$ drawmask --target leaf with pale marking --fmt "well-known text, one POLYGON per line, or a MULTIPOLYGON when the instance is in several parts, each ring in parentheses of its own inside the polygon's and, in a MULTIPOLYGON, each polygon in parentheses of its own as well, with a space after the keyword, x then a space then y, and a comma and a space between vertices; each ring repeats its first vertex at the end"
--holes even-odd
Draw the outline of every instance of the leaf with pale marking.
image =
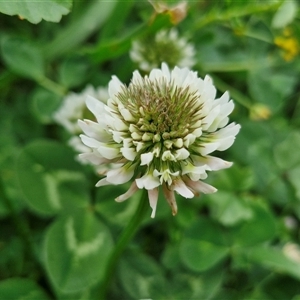
POLYGON ((70 215, 66 215, 58 219, 52 224, 47 232, 44 245, 45 263, 48 274, 54 284, 61 292, 70 293, 78 292, 86 289, 100 280, 104 276, 105 266, 107 262, 108 256, 112 250, 113 244, 112 238, 106 226, 99 222, 91 212, 87 210, 81 210, 70 215))
POLYGON ((87 189, 87 184, 81 166, 75 161, 74 154, 69 148, 56 142, 44 140, 35 141, 24 147, 17 161, 17 170, 20 186, 25 196, 25 200, 29 207, 37 213, 45 215, 53 215, 63 210, 69 211, 76 208, 86 206, 89 200, 87 189))

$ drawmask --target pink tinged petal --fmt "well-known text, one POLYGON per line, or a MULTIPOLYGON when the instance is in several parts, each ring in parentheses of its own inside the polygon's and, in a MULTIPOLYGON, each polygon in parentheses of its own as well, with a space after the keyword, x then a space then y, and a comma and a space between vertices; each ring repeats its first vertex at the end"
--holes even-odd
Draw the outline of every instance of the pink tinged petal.
POLYGON ((110 80, 108 90, 110 97, 114 97, 115 96, 122 91, 122 87, 124 87, 124 86, 120 80, 115 76, 112 76, 112 79, 110 80))
POLYGON ((215 193, 217 190, 217 189, 210 185, 201 181, 194 181, 190 179, 186 178, 185 177, 184 181, 188 187, 197 192, 201 192, 205 194, 215 193))
POLYGON ((150 163, 153 159, 154 154, 151 152, 147 152, 149 153, 145 153, 141 154, 141 165, 149 165, 150 163))
POLYGON ((194 196, 193 192, 189 189, 188 188, 184 182, 180 179, 177 179, 172 182, 174 182, 173 187, 176 192, 186 198, 193 198, 194 196))
POLYGON ((124 157, 130 161, 133 161, 135 158, 137 154, 137 153, 134 148, 128 148, 124 147, 120 149, 120 150, 124 157))
POLYGON ((151 190, 159 186, 160 184, 159 178, 158 177, 151 174, 146 174, 140 178, 136 179, 136 183, 139 189, 143 189, 144 188, 148 190, 151 190))
POLYGON ((149 190, 148 189, 148 193, 149 203, 152 210, 151 217, 152 218, 156 217, 155 216, 157 204, 158 198, 158 190, 156 187, 155 189, 149 190))
POLYGON ((132 177, 134 174, 134 167, 132 166, 129 168, 125 166, 122 167, 117 169, 114 169, 107 172, 107 175, 106 180, 111 183, 116 185, 121 184, 122 184, 129 181, 132 177))
POLYGON ((164 185, 163 188, 163 192, 166 199, 171 208, 172 212, 172 214, 174 217, 177 213, 177 205, 175 197, 174 192, 173 190, 168 189, 168 187, 164 185))
POLYGON ((182 148, 175 151, 175 158, 178 160, 183 160, 189 157, 190 153, 186 148, 182 148))
POLYGON ((122 202, 126 200, 132 196, 138 189, 138 188, 135 181, 131 184, 130 188, 127 191, 127 192, 119 196, 114 200, 117 202, 122 202))

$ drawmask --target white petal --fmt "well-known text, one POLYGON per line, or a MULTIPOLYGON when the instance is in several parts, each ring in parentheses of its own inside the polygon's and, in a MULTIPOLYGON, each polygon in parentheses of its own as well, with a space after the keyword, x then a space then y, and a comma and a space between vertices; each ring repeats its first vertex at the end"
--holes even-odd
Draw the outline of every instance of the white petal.
POLYGON ((131 122, 135 121, 135 119, 128 109, 125 108, 120 106, 119 104, 119 111, 125 120, 125 121, 129 121, 131 122))
POLYGON ((102 144, 98 141, 92 138, 82 134, 81 133, 80 137, 83 143, 87 146, 93 148, 97 148, 101 146, 102 144))
POLYGON ((148 190, 151 190, 159 186, 160 184, 159 178, 150 174, 146 174, 140 178, 138 178, 136 179, 136 183, 140 190, 144 188, 148 190))
POLYGON ((122 154, 123 154, 124 157, 130 161, 134 161, 135 157, 136 157, 137 153, 134 148, 126 148, 124 147, 120 149, 122 154))
POLYGON ((231 162, 226 161, 221 159, 217 157, 209 156, 208 156, 204 159, 205 161, 205 163, 209 166, 211 170, 215 171, 228 168, 232 166, 233 163, 231 162))
POLYGON ((194 196, 194 194, 192 192, 181 179, 176 179, 178 180, 174 181, 174 185, 173 186, 175 191, 181 195, 186 198, 193 198, 194 196))
POLYGON ((184 143, 183 143, 186 148, 187 148, 192 144, 193 144, 196 138, 196 136, 192 134, 188 134, 188 135, 184 137, 184 143))
POLYGON ((115 96, 122 91, 122 87, 124 87, 124 86, 120 80, 115 76, 112 76, 112 78, 109 83, 109 87, 108 88, 110 97, 114 97, 115 96))
POLYGON ((98 154, 98 155, 94 152, 90 152, 92 153, 85 153, 79 154, 79 157, 84 160, 91 162, 92 164, 99 165, 99 164, 108 163, 109 161, 98 154))
POLYGON ((186 178, 184 181, 185 181, 186 185, 195 191, 199 192, 203 192, 205 194, 215 193, 217 190, 217 189, 210 185, 201 181, 193 181, 189 179, 186 178))
POLYGON ((149 164, 153 159, 154 154, 151 152, 147 152, 149 153, 145 153, 141 154, 141 165, 149 165, 149 164))
POLYGON ((158 190, 156 187, 155 189, 149 190, 148 191, 148 195, 150 207, 152 208, 151 218, 154 218, 155 216, 157 204, 158 198, 158 190))
POLYGON ((117 169, 114 169, 107 172, 107 175, 106 180, 111 183, 116 185, 118 184, 122 184, 129 181, 132 177, 134 174, 134 167, 131 167, 129 168, 125 166, 122 167, 117 169))
POLYGON ((175 156, 177 160, 183 160, 189 157, 190 153, 186 148, 182 148, 175 151, 175 154, 176 152, 175 156))
POLYGON ((218 149, 220 145, 220 142, 209 142, 207 143, 202 143, 201 147, 198 148, 199 153, 204 156, 205 156, 210 153, 218 149))
POLYGON ((109 185, 112 184, 105 179, 107 178, 104 178, 100 180, 96 183, 96 187, 105 186, 105 185, 109 185))
POLYGON ((101 144, 97 149, 100 154, 104 157, 108 159, 113 159, 119 156, 120 152, 120 149, 113 146, 110 146, 106 144, 103 144, 99 143, 101 144))
POLYGON ((104 113, 104 104, 95 98, 89 95, 86 98, 86 105, 89 110, 96 115, 100 115, 104 113))
POLYGON ((119 196, 114 200, 117 202, 122 202, 126 200, 132 196, 138 189, 138 188, 135 181, 134 180, 130 187, 127 191, 127 192, 119 196))

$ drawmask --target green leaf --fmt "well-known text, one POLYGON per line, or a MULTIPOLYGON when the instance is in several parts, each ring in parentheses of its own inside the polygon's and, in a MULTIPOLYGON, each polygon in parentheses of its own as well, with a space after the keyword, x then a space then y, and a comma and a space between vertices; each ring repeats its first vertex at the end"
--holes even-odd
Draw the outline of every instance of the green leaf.
POLYGON ((288 274, 294 277, 300 281, 300 263, 292 260, 285 255, 282 250, 274 248, 261 246, 257 246, 248 251, 248 257, 250 260, 260 264, 276 272, 283 272, 288 274))
POLYGON ((298 131, 294 131, 290 133, 289 134, 284 141, 275 146, 274 153, 275 160, 278 166, 283 170, 288 170, 298 164, 300 164, 300 157, 298 152, 293 150, 296 149, 300 149, 300 134, 298 131))
POLYGON ((73 56, 68 58, 63 61, 60 66, 59 73, 60 82, 65 86, 69 88, 75 87, 79 85, 85 81, 87 77, 82 75, 88 73, 89 65, 89 63, 85 57, 77 55, 75 56, 76 55, 73 56))
POLYGON ((120 262, 119 271, 120 280, 122 285, 126 291, 132 298, 137 299, 144 299, 148 298, 157 299, 162 299, 162 296, 165 295, 165 281, 162 275, 162 271, 157 263, 149 257, 143 254, 135 252, 128 252, 120 262))
POLYGON ((105 271, 105 267, 106 263, 113 246, 113 242, 110 233, 106 227, 96 219, 92 212, 85 210, 80 210, 75 213, 64 216, 55 221, 47 231, 44 246, 45 263, 47 271, 52 281, 57 288, 63 292, 68 293, 73 293, 84 290, 102 279, 105 271))
POLYGON ((90 1, 88 5, 83 5, 84 7, 77 16, 78 17, 73 19, 70 23, 56 34, 55 38, 45 45, 44 50, 45 57, 48 59, 52 59, 57 57, 64 53, 75 50, 73 49, 80 44, 90 35, 94 32, 110 18, 114 8, 118 1, 107 1, 97 0, 95 1, 90 1))
POLYGON ((47 124, 53 122, 53 115, 54 113, 58 108, 61 103, 61 97, 45 89, 41 88, 37 88, 33 93, 31 97, 31 108, 33 113, 41 123, 47 124))
POLYGON ((230 169, 222 170, 215 174, 215 177, 213 181, 214 186, 218 187, 219 190, 234 191, 245 191, 252 187, 254 183, 254 176, 253 171, 251 168, 247 167, 242 167, 236 164, 234 164, 230 169))
POLYGON ((27 203, 35 212, 45 215, 53 215, 64 210, 68 211, 79 207, 83 207, 87 205, 89 199, 87 191, 85 178, 82 172, 82 168, 75 160, 74 153, 68 148, 56 142, 44 140, 37 140, 26 146, 22 151, 17 161, 17 169, 19 182, 27 203))
POLYGON ((62 0, 64 1, 56 0, 47 0, 33 1, 29 0, 15 1, 0 0, 0 12, 13 16, 14 15, 18 15, 22 19, 26 19, 30 22, 35 24, 39 23, 43 19, 52 22, 58 22, 61 20, 62 16, 67 14, 70 12, 72 5, 72 0, 62 0))
POLYGON ((1 39, 1 50, 4 61, 9 69, 19 75, 36 80, 41 79, 44 75, 44 62, 39 48, 29 41, 20 37, 6 36, 1 39))
POLYGON ((294 169, 288 171, 288 176, 289 180, 294 188, 296 193, 296 197, 300 200, 300 179, 299 181, 300 175, 300 165, 296 166, 298 167, 292 168, 294 169))
POLYGON ((225 244, 224 233, 218 225, 214 223, 210 220, 205 218, 201 218, 193 223, 187 231, 186 231, 179 247, 180 255, 181 259, 185 266, 194 271, 198 271, 202 272, 211 268, 226 257, 228 255, 229 249, 227 245, 225 244))
POLYGON ((12 278, 5 280, 0 283, 0 298, 4 300, 40 300, 45 300, 50 299, 42 289, 42 288, 38 286, 35 282, 29 279, 21 278, 12 278))
POLYGON ((233 226, 243 221, 251 219, 253 217, 253 213, 251 207, 243 197, 238 197, 231 193, 220 191, 216 193, 209 196, 208 202, 210 207, 212 217, 218 220, 222 224, 226 226, 233 226))
POLYGON ((290 0, 285 0, 279 8, 275 14, 272 20, 272 27, 278 29, 286 27, 289 24, 294 20, 297 15, 298 6, 296 1, 290 0))
POLYGON ((276 235, 277 231, 276 225, 276 221, 274 217, 271 212, 260 204, 257 203, 252 205, 253 216, 250 220, 245 222, 242 226, 238 227, 235 237, 235 243, 239 245, 246 246, 253 246, 262 243, 271 239, 276 235))
POLYGON ((249 71, 247 80, 249 91, 252 99, 256 102, 261 103, 265 105, 270 108, 273 113, 277 112, 281 109, 285 102, 284 103, 285 98, 289 96, 293 92, 295 85, 297 82, 297 76, 288 73, 288 70, 285 69, 281 70, 277 70, 273 68, 263 68, 259 67, 249 71))

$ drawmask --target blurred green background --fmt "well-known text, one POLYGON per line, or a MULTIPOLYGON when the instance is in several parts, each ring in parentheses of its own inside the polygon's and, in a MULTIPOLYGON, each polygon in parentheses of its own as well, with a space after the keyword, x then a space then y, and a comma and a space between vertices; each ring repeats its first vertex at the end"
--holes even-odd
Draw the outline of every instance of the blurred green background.
POLYGON ((25 1, 11 2, 0 0, 0 107, 0 299, 97 299, 97 287, 105 276, 105 264, 121 231, 132 217, 139 201, 140 192, 124 203, 115 203, 114 198, 126 190, 128 186, 94 188, 98 178, 89 166, 79 164, 75 159, 76 153, 66 144, 71 135, 53 120, 53 115, 69 91, 80 93, 89 83, 95 87, 107 85, 112 75, 116 75, 124 82, 129 83, 133 71, 138 67, 129 57, 132 41, 156 34, 159 30, 174 27, 194 45, 196 52, 194 69, 201 76, 210 74, 220 94, 228 90, 236 105, 231 120, 241 124, 242 128, 233 146, 228 151, 217 155, 235 163, 231 169, 209 174, 208 182, 219 189, 216 194, 186 199, 177 196, 179 212, 173 217, 165 200, 160 196, 155 219, 150 219, 150 210, 141 227, 121 258, 106 299, 227 299, 300 300, 300 130, 300 15, 299 4, 296 0, 260 1, 253 0, 187 1, 187 13, 176 14, 176 1, 59 1, 53 0, 37 2, 25 1))

